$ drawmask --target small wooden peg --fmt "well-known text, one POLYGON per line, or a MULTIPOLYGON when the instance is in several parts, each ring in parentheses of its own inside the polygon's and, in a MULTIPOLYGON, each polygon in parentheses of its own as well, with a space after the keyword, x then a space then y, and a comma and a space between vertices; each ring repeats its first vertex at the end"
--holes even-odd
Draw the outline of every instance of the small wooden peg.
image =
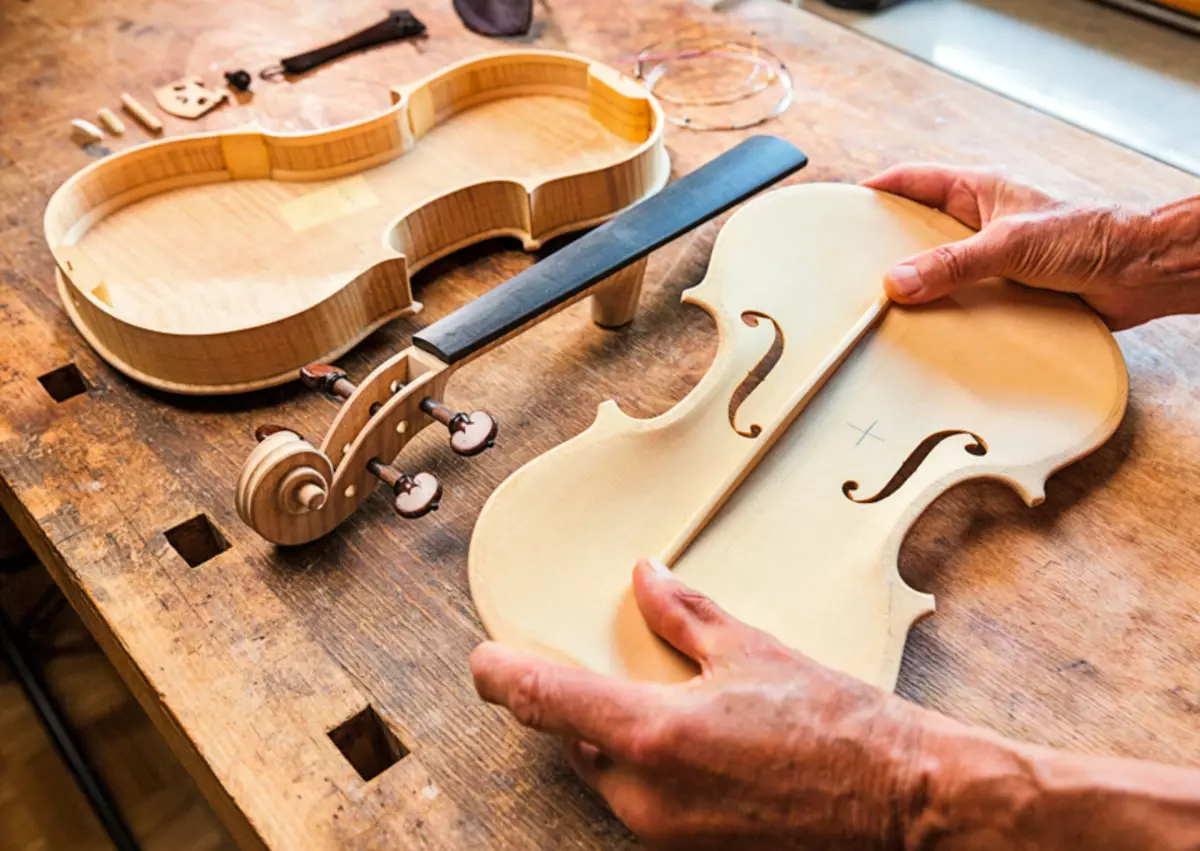
POLYGON ((300 377, 303 383, 311 389, 337 396, 343 399, 348 399, 356 389, 355 385, 349 381, 346 373, 334 366, 318 363, 314 363, 301 368, 300 377))
POLYGON ((162 123, 147 108, 131 95, 124 92, 121 96, 122 107, 149 132, 155 134, 161 133, 163 129, 162 123))
POLYGON ((319 510, 324 507, 328 494, 326 480, 316 469, 308 466, 299 466, 283 477, 278 486, 279 506, 289 513, 296 514, 319 510))
POLYGON ((104 136, 101 130, 92 123, 82 119, 73 119, 70 123, 72 130, 72 138, 82 145, 93 144, 103 141, 104 136))
POLYGON ((125 132, 125 125, 113 111, 106 107, 102 107, 98 112, 98 118, 101 124, 114 136, 122 136, 125 132))
POLYGON ((325 490, 317 484, 308 482, 301 485, 297 492, 297 499, 305 508, 311 511, 318 510, 324 506, 327 495, 325 490))

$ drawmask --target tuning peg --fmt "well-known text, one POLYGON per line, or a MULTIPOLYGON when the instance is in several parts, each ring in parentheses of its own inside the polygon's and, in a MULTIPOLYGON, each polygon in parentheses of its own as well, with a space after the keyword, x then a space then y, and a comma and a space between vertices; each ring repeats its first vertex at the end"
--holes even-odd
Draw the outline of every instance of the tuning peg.
POLYGON ((418 518, 438 508, 442 492, 441 484, 432 474, 421 472, 413 476, 398 470, 375 459, 371 459, 367 464, 369 471, 386 484, 391 487, 395 495, 394 508, 400 516, 410 519, 418 518))
POLYGON ((300 378, 307 387, 314 390, 347 399, 351 396, 356 388, 354 384, 349 381, 346 373, 338 368, 330 365, 319 363, 303 366, 300 371, 300 378))
MULTIPOLYGON (((301 368, 300 375, 302 382, 311 389, 333 395, 345 400, 349 399, 356 389, 356 385, 349 381, 347 374, 338 368, 326 364, 316 363, 301 368)), ((370 405, 369 412, 372 416, 380 409, 381 403, 375 402, 370 405)))
POLYGON ((421 410, 448 428, 451 447, 457 454, 468 456, 476 455, 493 446, 498 430, 498 423, 494 416, 485 411, 475 411, 469 414, 454 411, 442 402, 426 397, 420 403, 421 410))

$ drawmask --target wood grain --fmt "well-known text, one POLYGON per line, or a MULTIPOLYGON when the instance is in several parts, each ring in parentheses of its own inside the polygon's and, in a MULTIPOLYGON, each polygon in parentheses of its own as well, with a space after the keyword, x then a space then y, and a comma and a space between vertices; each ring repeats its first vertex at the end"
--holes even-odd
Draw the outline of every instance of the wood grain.
MULTIPOLYGON (((568 54, 526 50, 469 59, 393 89, 394 106, 373 116, 319 132, 283 134, 247 130, 171 138, 103 159, 73 176, 50 198, 45 217, 46 238, 58 264, 59 290, 68 314, 101 356, 134 379, 163 390, 196 395, 241 392, 291 381, 303 364, 336 358, 386 322, 420 309, 411 292, 408 275, 465 245, 498 236, 517 237, 529 251, 559 234, 594 225, 660 189, 668 176, 660 109, 653 99, 617 71, 568 54)), ((192 76, 156 90, 155 97, 174 114, 194 119, 214 108, 216 96, 192 76)))
MULTIPOLYGON (((102 364, 59 308, 39 218, 53 189, 88 161, 61 129, 138 80, 137 97, 176 77, 229 67, 255 68, 378 20, 378 7, 358 1, 304 8, 280 2, 241 4, 99 0, 87 6, 42 0, 3 7, 0 55, 24 73, 0 77, 0 385, 0 497, 238 841, 247 847, 628 847, 632 840, 573 778, 554 741, 525 733, 476 698, 466 668, 467 653, 484 635, 467 593, 466 560, 470 532, 484 500, 509 473, 590 425, 599 402, 611 398, 633 416, 653 416, 675 405, 710 367, 717 337, 706 313, 679 305, 680 292, 702 279, 716 224, 650 257, 637 321, 615 334, 593 326, 586 305, 576 305, 457 373, 449 405, 492 410, 503 424, 495 451, 461 460, 429 429, 406 448, 406 464, 436 474, 447 490, 440 511, 412 524, 397 519, 385 492, 374 495, 335 535, 309 546, 276 550, 240 525, 232 501, 233 484, 259 422, 280 421, 308 436, 326 432, 335 403, 288 387, 231 400, 177 400, 140 388, 102 364), (369 704, 394 728, 411 754, 370 782, 362 781, 325 733, 369 704), (230 543, 228 551, 193 569, 166 543, 165 530, 204 512, 230 543), (60 404, 47 396, 36 377, 73 361, 91 389, 60 404)), ((1046 503, 1031 512, 1003 485, 965 484, 927 509, 900 552, 900 572, 914 588, 938 595, 939 613, 913 630, 900 674, 899 692, 929 707, 1030 741, 1177 762, 1195 761, 1200 749, 1200 587, 1194 517, 1200 508, 1200 403, 1192 389, 1200 366, 1200 321, 1181 317, 1118 335, 1130 374, 1130 408, 1107 446, 1049 481, 1046 503)), ((775 0, 737 4, 722 18, 684 2, 618 3, 539 5, 535 44, 616 64, 648 43, 687 29, 765 38, 797 77, 797 104, 764 130, 791 139, 813 158, 803 181, 853 182, 904 159, 1001 164, 1052 188, 1119 202, 1150 203, 1200 192, 1200 181, 984 91, 775 0)), ((218 110, 200 120, 206 130, 229 129, 254 118, 265 130, 294 131, 343 123, 387 106, 380 83, 417 78, 496 45, 463 29, 448 6, 415 1, 410 8, 431 30, 430 40, 352 56, 292 84, 261 85, 247 106, 218 110)), ((427 267, 413 285, 426 311, 375 334, 340 362, 356 382, 409 342, 412 334, 528 266, 527 255, 488 246, 427 267)), ((742 137, 667 131, 675 171, 692 170, 742 137)), ((169 134, 191 126, 167 117, 169 134)), ((133 126, 114 148, 139 139, 133 126)))

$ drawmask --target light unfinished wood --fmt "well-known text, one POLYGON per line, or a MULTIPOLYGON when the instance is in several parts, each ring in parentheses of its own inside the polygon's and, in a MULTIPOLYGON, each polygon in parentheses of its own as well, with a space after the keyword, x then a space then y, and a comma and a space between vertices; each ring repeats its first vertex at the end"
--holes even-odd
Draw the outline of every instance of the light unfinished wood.
POLYGON ((138 100, 128 93, 122 93, 121 98, 122 108, 132 116, 149 132, 153 134, 160 134, 163 130, 163 126, 160 120, 138 100))
POLYGON ((115 113, 107 107, 102 107, 97 114, 100 122, 108 132, 115 136, 122 136, 125 132, 125 125, 115 113))
POLYGON ((659 106, 635 84, 612 69, 566 54, 525 50, 467 60, 393 92, 394 107, 371 118, 331 130, 290 135, 245 131, 184 137, 146 145, 106 159, 80 172, 55 193, 45 213, 45 234, 58 263, 60 297, 77 327, 105 359, 132 378, 160 389, 193 394, 240 392, 286 382, 306 363, 335 359, 385 322, 418 309, 408 277, 431 262, 473 242, 500 236, 515 237, 530 251, 555 235, 596 224, 659 189, 669 176, 659 106))
POLYGON ((84 119, 73 119, 70 124, 72 132, 72 138, 80 144, 95 144, 103 141, 104 136, 102 131, 94 124, 84 119))
POLYGON ((592 319, 597 325, 607 328, 619 328, 631 322, 635 316, 641 292, 647 258, 643 258, 610 278, 593 292, 592 303, 592 319))
MULTIPOLYGON (((271 419, 316 440, 328 429, 336 403, 290 386, 238 399, 170 399, 122 379, 83 342, 59 305, 40 221, 52 189, 78 169, 83 155, 71 144, 47 144, 47 133, 132 85, 162 73, 164 55, 197 72, 228 67, 231 55, 281 57, 379 19, 379 4, 360 0, 314 5, 302 16, 283 0, 228 6, 208 0, 40 0, 9 5, 0 48, 38 67, 88 67, 32 87, 19 75, 0 76, 0 147, 14 164, 0 171, 5 227, 0 228, 0 349, 6 399, 0 407, 0 497, 242 847, 281 849, 461 848, 569 848, 632 851, 637 844, 563 762, 560 741, 526 731, 479 700, 466 669, 467 654, 485 636, 471 605, 465 567, 470 534, 482 505, 507 474, 588 427, 605 398, 637 417, 652 417, 674 406, 707 371, 717 343, 711 318, 678 297, 702 278, 718 226, 713 223, 650 256, 637 321, 618 335, 596 327, 580 303, 454 373, 446 401, 460 409, 486 408, 502 422, 496 449, 473 459, 458 459, 430 429, 404 449, 405 465, 436 474, 448 494, 440 510, 414 523, 396 518, 389 492, 376 491, 335 534, 311 545, 274 548, 239 521, 229 496, 257 425, 271 419), (325 733, 369 703, 413 752, 373 781, 363 782, 325 733), (195 569, 165 543, 163 530, 203 512, 231 547, 195 569), (36 377, 73 361, 92 390, 61 404, 48 397, 36 377), (170 21, 138 35, 143 21, 170 21)), ((897 690, 912 702, 1014 738, 1073 750, 1189 764, 1200 754, 1198 499, 1200 412, 1200 318, 1180 317, 1117 334, 1131 372, 1130 409, 1116 435, 1094 454, 1051 478, 1045 504, 1031 511, 1005 486, 976 481, 950 491, 922 514, 901 551, 901 572, 914 587, 937 594, 938 613, 911 632, 897 690)), ((813 158, 800 180, 857 182, 903 159, 1006 166, 1019 176, 1076 195, 1147 206, 1200 192, 1199 179, 987 92, 778 0, 727 4, 713 17, 695 4, 542 3, 532 44, 610 60, 633 55, 659 33, 686 32, 749 40, 751 29, 796 75, 797 104, 761 131, 792 139, 813 158)), ((266 130, 294 130, 346 121, 381 108, 380 80, 414 80, 498 43, 464 31, 444 2, 410 0, 404 4, 432 27, 420 50, 400 44, 348 57, 292 85, 258 86, 252 107, 266 130)), ((356 382, 409 343, 410 335, 516 275, 532 262, 519 250, 456 254, 418 286, 424 313, 389 324, 338 362, 356 382)), ((691 172, 747 135, 668 129, 666 140, 679 175, 691 172)), ((241 119, 229 108, 200 119, 209 130, 241 119)))
POLYGON ((154 97, 159 106, 167 113, 181 118, 196 119, 210 112, 226 101, 228 92, 209 89, 198 77, 186 77, 154 90, 154 97))
POLYGON ((710 371, 676 407, 650 420, 632 419, 607 401, 589 429, 513 473, 486 503, 472 538, 469 561, 472 598, 491 636, 526 651, 634 679, 676 681, 695 675, 694 666, 650 633, 631 596, 630 572, 638 557, 660 557, 684 579, 739 617, 826 664, 887 688, 894 687, 909 627, 934 608, 932 597, 912 590, 898 575, 899 544, 920 513, 944 491, 970 478, 998 478, 1016 489, 1029 506, 1041 502, 1047 476, 1097 447, 1115 431, 1125 409, 1128 382, 1120 353, 1104 324, 1077 299, 998 282, 965 291, 950 302, 919 309, 886 308, 880 282, 890 266, 919 251, 969 236, 970 230, 944 214, 860 187, 828 184, 783 189, 749 203, 720 231, 705 280, 683 297, 713 314, 721 341, 710 371), (752 372, 761 380, 747 395, 737 393, 752 372))

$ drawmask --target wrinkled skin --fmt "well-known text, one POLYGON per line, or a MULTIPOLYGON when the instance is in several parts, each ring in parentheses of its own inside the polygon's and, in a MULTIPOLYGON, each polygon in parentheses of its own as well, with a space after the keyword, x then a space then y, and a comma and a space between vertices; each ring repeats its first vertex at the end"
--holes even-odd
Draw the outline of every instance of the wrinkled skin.
MULTIPOLYGON (((1019 743, 955 722, 822 666, 733 618, 655 563, 643 560, 634 571, 633 587, 640 611, 654 633, 698 664, 698 677, 678 685, 635 683, 553 663, 486 641, 471 656, 471 670, 480 696, 511 711, 518 723, 562 737, 570 764, 649 847, 657 849, 1022 849, 1200 849, 1200 769, 1068 753, 1019 743)), ((865 184, 937 207, 980 232, 966 240, 912 257, 891 271, 883 285, 901 303, 927 302, 984 279, 1002 275, 1030 285, 1077 293, 1116 330, 1175 313, 1200 312, 1200 198, 1146 211, 1068 204, 991 172, 903 165, 865 184)))
POLYGON ((980 233, 965 240, 925 252, 899 264, 886 279, 888 294, 900 303, 920 303, 942 297, 960 287, 991 277, 1006 277, 1033 286, 1080 294, 1116 331, 1169 314, 1200 312, 1200 205, 1193 198, 1154 211, 1060 201, 991 169, 952 169, 934 165, 897 166, 865 182, 868 187, 907 197, 947 213, 980 233))
POLYGON ((665 568, 643 561, 634 572, 633 587, 638 605, 651 628, 700 665, 701 675, 686 684, 670 686, 619 681, 525 657, 492 642, 479 647, 470 659, 479 692, 487 700, 507 706, 521 723, 563 737, 569 761, 578 773, 607 799, 616 815, 644 840, 659 848, 803 847, 798 843, 839 842, 839 848, 873 848, 896 834, 896 809, 907 804, 906 775, 919 739, 918 708, 890 694, 820 666, 762 632, 734 620, 706 598, 674 580, 665 568))
POLYGON ((567 759, 579 775, 605 798, 616 815, 651 849, 790 849, 854 851, 901 849, 1005 851, 1009 849, 1109 849, 1119 851, 1200 849, 1200 771, 1104 757, 1083 757, 1021 744, 957 723, 824 667, 729 616, 707 598, 679 582, 661 565, 643 560, 633 572, 633 589, 641 612, 654 632, 699 663, 700 675, 684 684, 666 685, 629 682, 523 655, 494 642, 481 643, 469 660, 478 692, 486 700, 509 709, 519 723, 563 738, 567 759))

